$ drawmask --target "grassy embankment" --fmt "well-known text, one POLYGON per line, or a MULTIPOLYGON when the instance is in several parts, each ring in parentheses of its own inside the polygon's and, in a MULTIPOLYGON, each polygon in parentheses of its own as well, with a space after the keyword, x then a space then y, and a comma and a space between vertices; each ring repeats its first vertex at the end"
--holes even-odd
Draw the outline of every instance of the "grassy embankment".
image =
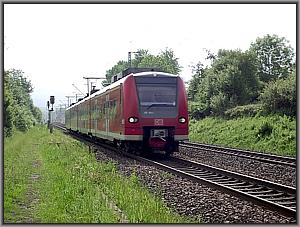
POLYGON ((56 130, 51 134, 44 128, 34 128, 26 134, 19 133, 4 141, 4 223, 32 222, 37 223, 118 223, 125 219, 111 208, 112 203, 116 204, 122 211, 129 223, 182 223, 191 221, 176 214, 169 210, 160 200, 150 193, 138 182, 137 178, 134 174, 129 178, 125 178, 118 173, 114 164, 110 163, 97 162, 93 154, 89 153, 85 145, 66 136, 56 130))
POLYGON ((296 156, 296 120, 292 118, 277 116, 264 117, 260 116, 261 117, 248 117, 231 120, 226 120, 218 118, 206 118, 200 121, 190 120, 190 133, 189 137, 191 141, 213 144, 217 144, 232 147, 247 149, 286 156, 296 156))

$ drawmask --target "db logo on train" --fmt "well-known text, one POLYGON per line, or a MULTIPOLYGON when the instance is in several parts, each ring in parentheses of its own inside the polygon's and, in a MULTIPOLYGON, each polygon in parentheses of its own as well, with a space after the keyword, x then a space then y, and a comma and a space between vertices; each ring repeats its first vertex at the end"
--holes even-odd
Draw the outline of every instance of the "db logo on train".
POLYGON ((154 125, 159 126, 163 125, 163 119, 154 119, 154 125))

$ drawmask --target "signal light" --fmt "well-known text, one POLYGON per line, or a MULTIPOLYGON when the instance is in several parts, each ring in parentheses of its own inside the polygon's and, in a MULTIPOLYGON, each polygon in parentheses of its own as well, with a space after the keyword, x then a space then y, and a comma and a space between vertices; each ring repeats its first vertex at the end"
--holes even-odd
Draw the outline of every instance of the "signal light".
POLYGON ((55 100, 54 96, 50 96, 50 103, 53 105, 55 102, 55 100))

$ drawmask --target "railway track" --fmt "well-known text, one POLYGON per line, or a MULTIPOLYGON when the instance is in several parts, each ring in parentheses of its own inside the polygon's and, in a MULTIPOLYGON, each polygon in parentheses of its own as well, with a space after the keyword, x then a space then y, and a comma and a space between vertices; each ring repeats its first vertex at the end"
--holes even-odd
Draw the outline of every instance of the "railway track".
POLYGON ((280 156, 250 151, 232 148, 228 148, 212 145, 197 143, 187 142, 183 142, 179 144, 182 147, 191 148, 208 151, 213 152, 235 156, 246 158, 268 163, 275 164, 285 165, 296 168, 296 160, 295 158, 280 156))
POLYGON ((284 215, 292 217, 296 217, 296 188, 291 187, 252 177, 240 174, 215 167, 206 165, 199 163, 173 157, 168 159, 154 160, 129 154, 126 154, 127 156, 153 165, 170 172, 200 183, 205 184, 225 192, 250 201, 257 204, 265 207, 271 210, 276 211, 284 215))
MULTIPOLYGON (((139 156, 129 153, 122 153, 123 155, 158 167, 172 173, 202 184, 205 184, 209 186, 252 202, 259 205, 287 216, 296 218, 296 188, 275 183, 226 170, 192 161, 190 161, 173 157, 167 159, 165 158, 153 159, 153 157, 149 158, 139 156)), ((83 140, 93 146, 95 145, 107 148, 116 152, 119 150, 108 145, 95 142, 91 139, 85 138, 72 134, 73 137, 83 140)), ((62 126, 58 125, 54 126, 64 130, 66 129, 62 126)))

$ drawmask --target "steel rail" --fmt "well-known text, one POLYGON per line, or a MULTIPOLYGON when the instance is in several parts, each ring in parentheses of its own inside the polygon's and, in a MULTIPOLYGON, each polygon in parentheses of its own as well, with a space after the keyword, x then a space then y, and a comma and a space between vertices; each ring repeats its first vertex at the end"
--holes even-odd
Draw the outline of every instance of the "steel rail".
POLYGON ((233 148, 222 147, 214 145, 205 144, 188 142, 184 142, 180 143, 180 147, 194 148, 203 150, 208 151, 225 154, 251 159, 274 164, 286 165, 292 167, 296 167, 296 159, 294 158, 275 155, 250 151, 248 150, 244 150, 233 148))

